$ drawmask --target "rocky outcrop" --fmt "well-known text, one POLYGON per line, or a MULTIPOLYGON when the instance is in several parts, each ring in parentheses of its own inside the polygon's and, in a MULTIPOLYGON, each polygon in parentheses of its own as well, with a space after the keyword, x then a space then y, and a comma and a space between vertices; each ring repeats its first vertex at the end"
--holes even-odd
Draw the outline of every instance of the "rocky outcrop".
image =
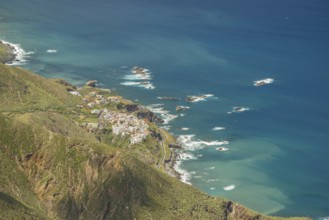
POLYGON ((137 117, 140 118, 144 118, 151 122, 156 123, 164 123, 164 120, 159 117, 154 113, 148 110, 142 110, 137 112, 137 117))
POLYGON ((15 60, 16 56, 16 55, 12 52, 16 49, 14 48, 9 44, 3 43, 1 40, 0 42, 0 63, 1 63, 5 64, 15 60))
POLYGON ((181 98, 173 97, 164 96, 162 97, 158 97, 158 99, 163 100, 175 101, 179 101, 180 99, 181 98))
POLYGON ((127 111, 130 112, 134 112, 139 110, 139 105, 137 104, 128 104, 124 106, 127 111))
POLYGON ((87 84, 84 85, 92 87, 96 87, 97 80, 91 80, 85 83, 87 84))
POLYGON ((177 106, 176 109, 176 111, 181 111, 189 109, 191 107, 185 106, 177 106))
POLYGON ((55 79, 53 80, 61 85, 65 86, 68 92, 69 91, 76 91, 77 89, 77 87, 69 83, 63 79, 55 79))
POLYGON ((144 74, 148 73, 148 70, 144 68, 136 66, 134 67, 133 67, 131 72, 135 74, 142 75, 146 75, 144 74))
POLYGON ((154 138, 159 141, 162 141, 163 139, 160 132, 159 132, 152 130, 150 131, 150 135, 154 138))

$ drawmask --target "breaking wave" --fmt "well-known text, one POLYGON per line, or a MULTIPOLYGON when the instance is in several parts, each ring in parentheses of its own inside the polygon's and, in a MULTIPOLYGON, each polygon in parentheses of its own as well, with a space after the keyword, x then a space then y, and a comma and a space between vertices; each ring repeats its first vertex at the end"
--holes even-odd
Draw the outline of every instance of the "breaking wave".
POLYGON ((192 151, 196 150, 201 149, 207 146, 217 146, 226 145, 230 143, 227 141, 217 141, 219 140, 213 141, 204 141, 196 138, 194 134, 189 134, 191 135, 180 135, 177 140, 178 140, 178 142, 182 144, 182 145, 186 150, 190 150, 192 151))
POLYGON ((236 186, 232 184, 233 185, 229 185, 222 188, 226 191, 230 191, 234 189, 235 189, 236 186))
POLYGON ((178 117, 178 115, 170 114, 170 112, 169 111, 164 109, 164 104, 151 104, 153 105, 146 106, 146 108, 156 114, 161 118, 165 121, 164 122, 163 124, 167 124, 178 117))
POLYGON ((2 40, 1 41, 2 43, 10 46, 12 51, 11 51, 15 56, 14 60, 7 63, 5 64, 10 65, 22 65, 26 64, 27 60, 30 56, 28 56, 35 53, 33 52, 27 52, 22 48, 20 44, 15 44, 2 40))

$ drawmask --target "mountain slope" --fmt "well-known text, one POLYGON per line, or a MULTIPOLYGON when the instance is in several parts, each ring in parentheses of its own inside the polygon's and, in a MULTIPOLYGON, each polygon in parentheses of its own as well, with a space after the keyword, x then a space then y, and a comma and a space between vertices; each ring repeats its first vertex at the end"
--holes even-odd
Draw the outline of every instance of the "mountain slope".
MULTIPOLYGON (((0 96, 1 100, 0 111, 0 219, 246 219, 279 219, 279 218, 263 216, 244 207, 221 198, 211 197, 165 173, 170 170, 173 153, 171 146, 176 144, 171 135, 157 127, 152 121, 155 117, 152 113, 108 90, 87 87, 78 89, 62 80, 43 78, 20 68, 10 67, 0 64, 0 96), (147 134, 143 140, 135 143, 131 138, 136 132, 124 135, 115 133, 115 121, 105 121, 107 115, 117 115, 122 120, 134 120, 146 129, 143 134, 147 134)), ((130 121, 127 125, 133 128, 130 121)))

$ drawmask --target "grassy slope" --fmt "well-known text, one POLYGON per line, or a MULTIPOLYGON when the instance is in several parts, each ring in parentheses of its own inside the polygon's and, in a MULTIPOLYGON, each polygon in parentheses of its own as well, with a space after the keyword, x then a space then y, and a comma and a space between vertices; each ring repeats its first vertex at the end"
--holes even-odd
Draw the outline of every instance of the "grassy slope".
MULTIPOLYGON (((80 121, 93 119, 85 109, 77 109, 76 104, 82 104, 80 98, 70 95, 66 90, 71 86, 59 84, 53 80, 43 78, 19 68, 8 67, 0 64, 0 147, 0 219, 79 219, 229 219, 279 219, 261 215, 236 204, 232 204, 233 210, 227 211, 228 201, 208 196, 194 188, 178 181, 158 169, 157 163, 162 158, 160 146, 154 138, 150 138, 141 144, 129 146, 124 139, 103 139, 107 134, 98 134, 90 133, 79 126, 80 121), (82 113, 88 119, 81 119, 82 113)), ((150 124, 155 131, 159 132, 155 126, 150 124)), ((169 149, 166 145, 166 150, 169 155, 169 149)), ((108 106, 114 110, 116 106, 108 106)))

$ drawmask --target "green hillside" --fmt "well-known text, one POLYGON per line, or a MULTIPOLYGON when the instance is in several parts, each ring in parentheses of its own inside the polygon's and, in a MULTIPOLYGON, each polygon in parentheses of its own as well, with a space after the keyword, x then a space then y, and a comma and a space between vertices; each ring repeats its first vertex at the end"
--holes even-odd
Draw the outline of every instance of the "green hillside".
POLYGON ((246 220, 257 219, 279 219, 281 218, 263 216, 240 205, 221 198, 211 197, 167 174, 175 174, 171 167, 174 155, 175 139, 167 132, 159 128, 152 122, 155 116, 144 108, 108 90, 86 87, 79 89, 62 80, 56 79, 46 79, 17 67, 10 67, 0 64, 0 170, 0 219, 158 219, 242 219, 246 220), (125 117, 130 120, 127 126, 131 130, 136 129, 132 121, 146 129, 124 134, 116 134, 115 127, 125 123, 125 117), (138 133, 146 135, 140 140, 131 138, 138 133), (121 117, 117 122, 113 117, 121 117))

